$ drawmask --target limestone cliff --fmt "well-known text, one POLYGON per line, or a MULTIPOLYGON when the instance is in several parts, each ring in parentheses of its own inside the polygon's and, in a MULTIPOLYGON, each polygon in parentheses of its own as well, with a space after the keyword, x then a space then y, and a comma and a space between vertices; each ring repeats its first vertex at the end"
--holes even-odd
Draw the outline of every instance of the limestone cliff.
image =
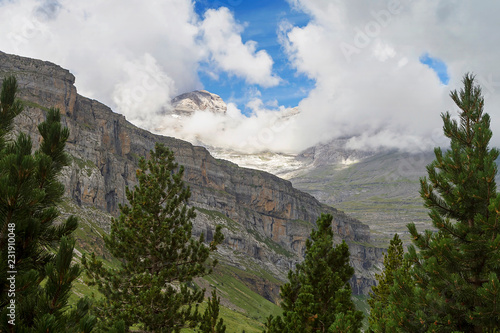
MULTIPOLYGON (((17 77, 20 89, 19 96, 25 103, 25 111, 16 119, 17 129, 29 132, 35 142, 39 142, 36 127, 43 119, 47 108, 54 106, 60 109, 64 124, 71 132, 66 151, 73 157, 73 165, 66 169, 62 180, 66 188, 66 196, 79 205, 85 207, 91 206, 114 215, 118 213, 118 204, 125 203, 125 187, 136 185, 135 173, 139 156, 146 156, 156 142, 162 142, 174 151, 177 162, 185 166, 185 180, 192 190, 191 204, 199 209, 195 224, 195 233, 204 232, 210 238, 215 223, 225 224, 225 246, 219 251, 222 259, 241 268, 251 265, 264 269, 282 281, 286 278, 286 272, 302 259, 306 240, 317 217, 323 212, 334 215, 334 228, 339 240, 344 238, 349 244, 356 275, 353 279, 353 292, 366 294, 373 283, 373 268, 380 263, 382 250, 370 246, 369 230, 367 226, 335 209, 320 203, 313 197, 292 187, 290 182, 264 172, 242 168, 230 162, 213 158, 206 149, 175 138, 154 135, 129 123, 124 116, 115 113, 108 107, 96 101, 78 95, 74 85, 75 77, 68 71, 51 63, 0 53, 0 79, 11 73, 17 77)), ((275 300, 278 294, 277 286, 269 284, 258 291, 269 299, 275 300)), ((109 228, 109 220, 103 219, 100 224, 103 229, 109 228)), ((255 285, 266 283, 265 279, 256 278, 255 285)))

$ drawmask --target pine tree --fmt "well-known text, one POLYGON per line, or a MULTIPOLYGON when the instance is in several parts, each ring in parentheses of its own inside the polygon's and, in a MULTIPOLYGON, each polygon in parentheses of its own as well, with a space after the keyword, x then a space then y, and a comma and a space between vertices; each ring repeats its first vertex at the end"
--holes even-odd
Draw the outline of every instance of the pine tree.
POLYGON ((222 318, 219 319, 219 308, 220 300, 217 296, 215 288, 212 292, 212 297, 209 299, 207 307, 200 324, 199 331, 201 333, 226 333, 226 327, 223 322, 222 318))
POLYGON ((399 331, 418 332, 491 332, 500 326, 500 294, 498 276, 500 272, 500 196, 496 191, 495 177, 497 170, 495 162, 499 155, 499 151, 488 147, 492 134, 490 127, 490 118, 483 110, 484 101, 480 87, 474 84, 474 76, 467 74, 463 80, 464 88, 449 94, 459 109, 459 121, 453 120, 449 113, 442 114, 444 133, 451 141, 451 148, 443 154, 440 148, 435 149, 436 159, 427 167, 428 177, 421 180, 421 195, 431 217, 435 232, 427 230, 420 235, 412 223, 408 227, 416 247, 410 246, 406 257, 411 265, 410 280, 397 272, 389 298, 391 326, 399 331))
POLYGON ((404 257, 403 244, 398 234, 395 234, 390 243, 387 254, 384 254, 384 271, 380 274, 376 274, 378 285, 372 287, 372 293, 368 303, 370 307, 369 325, 372 332, 386 332, 384 310, 388 304, 388 299, 390 292, 390 287, 393 285, 395 272, 403 267, 407 267, 403 260, 404 257))
POLYGON ((363 315, 360 311, 356 311, 354 304, 351 299, 351 291, 349 280, 355 271, 349 264, 349 252, 347 244, 343 242, 337 246, 333 246, 332 216, 323 214, 317 221, 318 230, 312 230, 311 239, 306 241, 305 261, 297 265, 296 271, 290 271, 288 275, 289 281, 281 287, 280 293, 282 300, 281 306, 284 310, 283 315, 275 318, 270 316, 266 324, 266 332, 273 333, 295 332, 299 333, 316 332, 359 332, 361 327, 363 315))
POLYGON ((67 129, 61 127, 59 110, 53 108, 48 112, 46 121, 38 126, 42 141, 39 149, 32 155, 32 141, 26 134, 20 133, 15 140, 11 142, 13 120, 22 110, 22 105, 15 97, 17 82, 13 76, 3 80, 0 104, 0 247, 1 251, 0 272, 0 312, 1 316, 0 331, 5 332, 45 331, 56 332, 91 332, 95 319, 89 315, 89 301, 82 298, 73 311, 67 308, 72 283, 80 274, 79 265, 72 265, 74 243, 71 234, 77 227, 77 219, 73 216, 59 223, 55 223, 59 215, 57 204, 61 201, 64 190, 63 185, 57 180, 62 168, 68 164, 68 158, 64 149, 69 133, 67 129))
POLYGON ((127 328, 134 324, 142 324, 146 330, 153 332, 178 332, 184 327, 197 325, 201 319, 198 310, 198 304, 202 302, 204 297, 204 290, 190 288, 192 279, 209 273, 216 262, 207 263, 209 255, 223 239, 220 226, 216 228, 214 238, 209 247, 205 246, 203 234, 198 240, 192 238, 192 220, 195 216, 194 208, 187 209, 187 202, 190 196, 190 189, 184 186, 182 179, 184 170, 182 165, 176 173, 177 166, 172 152, 161 144, 156 144, 149 160, 141 159, 137 173, 138 184, 133 191, 125 189, 129 205, 120 205, 121 214, 118 219, 112 219, 111 232, 105 239, 106 246, 115 258, 121 260, 120 269, 108 269, 93 255, 88 261, 85 257, 83 262, 91 279, 106 299, 97 307, 102 327, 122 319, 127 328))

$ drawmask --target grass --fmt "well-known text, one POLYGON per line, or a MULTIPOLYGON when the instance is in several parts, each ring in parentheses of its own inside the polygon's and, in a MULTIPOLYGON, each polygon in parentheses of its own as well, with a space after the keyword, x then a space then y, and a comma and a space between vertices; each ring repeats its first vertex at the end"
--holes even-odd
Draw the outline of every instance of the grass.
POLYGON ((295 256, 294 254, 277 243, 268 238, 264 238, 256 231, 252 229, 247 229, 248 232, 254 236, 256 240, 265 244, 272 250, 276 253, 280 254, 286 256, 284 257, 292 258, 295 256))
POLYGON ((195 207, 195 210, 202 214, 206 215, 211 220, 217 223, 219 222, 223 222, 224 226, 228 228, 230 230, 234 232, 239 231, 240 229, 240 225, 233 220, 222 213, 217 211, 205 209, 203 208, 195 207))
MULTIPOLYGON (((221 305, 219 311, 219 318, 222 318, 224 323, 226 326, 226 333, 239 333, 243 332, 248 333, 260 333, 263 329, 263 325, 259 322, 246 316, 241 313, 227 308, 221 305)), ((181 332, 184 333, 191 333, 198 332, 194 329, 182 329, 181 332)), ((199 308, 200 312, 205 311, 207 302, 203 302, 199 308)))
POLYGON ((242 277, 251 274, 237 268, 219 264, 211 275, 204 277, 208 282, 222 292, 229 301, 236 306, 244 310, 247 317, 258 322, 263 323, 270 314, 274 315, 278 315, 281 313, 281 309, 273 303, 267 300, 252 290, 236 277, 242 277))
POLYGON ((370 310, 370 307, 368 303, 369 296, 365 295, 353 295, 352 298, 357 310, 362 311, 364 315, 363 321, 363 325, 362 327, 364 331, 366 331, 368 327, 368 318, 370 310))
POLYGON ((35 108, 40 109, 47 112, 47 111, 51 110, 50 109, 34 102, 25 100, 21 100, 21 102, 25 108, 35 108))
POLYGON ((96 289, 98 288, 91 286, 93 287, 87 285, 85 281, 86 279, 83 273, 77 280, 73 282, 72 292, 69 298, 68 304, 72 307, 76 305, 78 301, 82 298, 87 297, 98 300, 104 296, 96 289))
MULTIPOLYGON (((103 237, 106 233, 96 222, 94 216, 88 213, 89 208, 84 208, 80 207, 68 199, 61 201, 59 207, 62 213, 63 219, 68 215, 74 215, 78 217, 78 226, 73 235, 76 240, 74 261, 79 264, 81 263, 81 255, 95 252, 100 257, 106 257, 103 261, 105 267, 112 268, 118 268, 120 262, 111 256, 105 248, 103 237)), ((103 295, 94 287, 87 286, 85 273, 82 273, 78 279, 73 282, 72 294, 70 295, 69 302, 69 306, 75 306, 79 299, 85 297, 100 299, 103 295)), ((110 216, 99 211, 97 212, 104 215, 104 218, 110 218, 110 216)), ((90 209, 93 213, 96 209, 90 209)))
POLYGON ((70 155, 75 164, 77 165, 79 169, 83 171, 84 169, 86 172, 88 177, 90 177, 92 174, 92 170, 97 168, 94 162, 93 162, 89 160, 84 160, 79 158, 72 155, 70 155))

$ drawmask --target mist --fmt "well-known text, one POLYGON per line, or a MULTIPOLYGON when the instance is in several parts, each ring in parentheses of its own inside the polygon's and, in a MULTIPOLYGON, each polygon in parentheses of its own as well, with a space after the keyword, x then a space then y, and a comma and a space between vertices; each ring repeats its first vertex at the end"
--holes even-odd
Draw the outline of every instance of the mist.
POLYGON ((297 128, 297 110, 283 107, 272 108, 265 106, 261 100, 257 98, 247 103, 247 108, 251 109, 251 113, 246 115, 233 103, 227 104, 227 114, 217 114, 207 111, 195 111, 192 116, 178 118, 170 116, 163 116, 158 125, 152 130, 156 133, 176 137, 201 145, 214 148, 224 148, 246 153, 256 153, 265 151, 287 153, 293 154, 301 150, 289 145, 297 128))

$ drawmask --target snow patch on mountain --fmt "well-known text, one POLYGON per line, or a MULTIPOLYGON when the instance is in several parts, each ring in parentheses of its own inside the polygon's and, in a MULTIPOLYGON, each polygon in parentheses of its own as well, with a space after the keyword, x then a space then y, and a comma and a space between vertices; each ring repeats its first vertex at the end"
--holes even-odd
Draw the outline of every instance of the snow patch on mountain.
POLYGON ((226 114, 227 110, 227 106, 220 96, 209 92, 205 90, 199 90, 182 94, 171 100, 172 108, 168 113, 173 115, 180 114, 189 115, 198 110, 205 111, 209 111, 216 114, 226 114))
POLYGON ((242 167, 260 170, 268 172, 281 177, 282 178, 287 179, 294 173, 306 167, 306 164, 297 160, 295 154, 290 154, 267 152, 249 154, 221 148, 206 147, 213 156, 219 159, 224 159, 232 162, 242 167))
POLYGON ((286 132, 293 136, 293 126, 297 123, 300 111, 297 107, 293 108, 272 110, 266 109, 257 102, 252 104, 254 108, 253 113, 248 117, 242 114, 233 103, 226 104, 220 96, 204 90, 200 90, 182 94, 174 98, 171 103, 172 107, 164 112, 163 122, 158 125, 157 131, 162 134, 176 137, 207 148, 214 157, 231 161, 242 167, 266 171, 286 179, 291 179, 321 165, 327 165, 337 169, 346 168, 374 154, 374 152, 361 151, 349 148, 349 143, 352 138, 343 138, 321 143, 297 153, 291 153, 275 145, 276 138, 286 132))

